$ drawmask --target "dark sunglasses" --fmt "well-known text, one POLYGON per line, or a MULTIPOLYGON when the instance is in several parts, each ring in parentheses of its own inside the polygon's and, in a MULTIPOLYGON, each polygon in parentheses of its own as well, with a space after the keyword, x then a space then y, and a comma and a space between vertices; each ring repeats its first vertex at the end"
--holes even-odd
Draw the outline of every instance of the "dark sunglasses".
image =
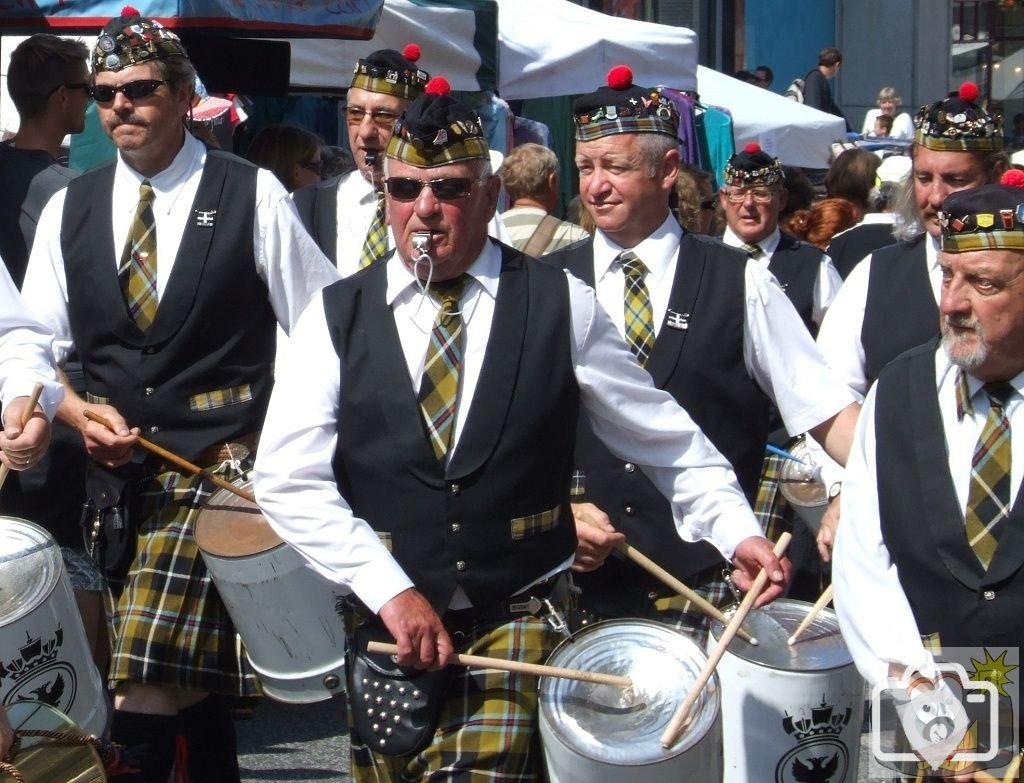
POLYGON ((389 177, 385 182, 388 193, 396 200, 402 202, 412 201, 418 197, 424 186, 429 186, 434 196, 438 199, 444 201, 452 201, 469 196, 475 183, 482 181, 482 178, 459 177, 434 179, 425 181, 416 179, 400 177, 389 177))
POLYGON ((162 85, 167 84, 167 80, 135 80, 119 86, 103 85, 92 85, 91 94, 95 101, 102 103, 108 103, 113 101, 119 92, 124 94, 129 100, 137 100, 149 96, 162 85))

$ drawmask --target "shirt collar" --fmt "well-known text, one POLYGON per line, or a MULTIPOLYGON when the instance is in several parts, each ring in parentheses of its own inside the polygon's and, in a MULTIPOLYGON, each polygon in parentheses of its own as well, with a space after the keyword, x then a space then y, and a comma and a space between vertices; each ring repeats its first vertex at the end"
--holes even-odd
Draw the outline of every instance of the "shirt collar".
MULTIPOLYGON (((499 247, 489 238, 482 251, 467 270, 467 274, 492 298, 496 298, 502 260, 499 247)), ((392 307, 400 300, 408 300, 419 291, 419 285, 415 277, 407 268, 395 251, 386 261, 388 281, 386 295, 387 304, 392 307)))
POLYGON ((926 233, 925 250, 926 256, 928 263, 928 269, 932 271, 939 269, 938 255, 940 247, 940 239, 926 233))
POLYGON ((599 281, 612 270, 619 254, 626 250, 632 250, 644 263, 648 270, 648 276, 656 281, 665 280, 672 268, 678 255, 682 231, 677 221, 670 212, 663 223, 653 232, 633 248, 621 247, 599 229, 595 230, 593 242, 595 282, 599 281))
POLYGON ((184 143, 167 168, 153 176, 147 178, 135 170, 118 154, 115 175, 115 189, 126 189, 125 201, 132 201, 124 207, 134 211, 137 202, 127 198, 127 190, 137 193, 142 181, 149 181, 155 193, 154 211, 167 214, 173 207, 175 197, 181 188, 196 171, 201 171, 205 161, 206 153, 205 144, 186 132, 184 143))
MULTIPOLYGON (((982 381, 963 369, 950 364, 949 372, 955 373, 954 379, 958 421, 962 421, 965 416, 973 416, 974 412, 973 399, 985 385, 982 381)), ((1013 378, 1009 382, 1020 395, 1024 386, 1024 371, 1013 378)))

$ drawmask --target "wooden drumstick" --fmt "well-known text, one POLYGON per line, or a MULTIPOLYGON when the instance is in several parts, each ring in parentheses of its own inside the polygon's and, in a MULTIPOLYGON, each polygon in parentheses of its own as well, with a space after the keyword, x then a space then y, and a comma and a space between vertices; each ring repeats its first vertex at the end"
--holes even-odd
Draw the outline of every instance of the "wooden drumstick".
MULTIPOLYGON (((605 684, 625 688, 632 687, 632 680, 628 677, 574 669, 522 662, 490 657, 464 654, 454 654, 449 665, 455 664, 473 668, 487 668, 538 676, 543 676, 575 680, 598 684, 605 684)), ((368 652, 397 655, 398 649, 397 644, 370 641, 367 645, 368 652)))
MULTIPOLYGON (((23 429, 28 423, 35 411, 36 406, 43 389, 43 383, 36 383, 28 399, 28 402, 22 416, 21 425, 23 429)), ((8 476, 10 469, 7 465, 0 465, 0 487, 1 489, 8 476)))
MULTIPOLYGON (((629 559, 678 594, 693 603, 696 608, 708 616, 718 620, 726 626, 729 622, 729 618, 720 610, 637 549, 625 542, 621 542, 614 547, 629 559)), ((749 643, 756 646, 759 641, 744 629, 740 628, 737 633, 749 643)))
MULTIPOLYGON (((763 568, 758 574, 733 617, 725 629, 714 652, 709 655, 709 659, 683 702, 674 715, 660 740, 663 747, 667 749, 674 745, 689 719, 689 715, 701 692, 714 673, 717 666, 746 616, 753 607, 755 600, 764 588, 768 580, 768 573, 763 568)), ((782 557, 791 539, 791 534, 783 533, 775 544, 774 551, 776 557, 782 557)))
POLYGON ((825 608, 833 600, 833 585, 829 584, 790 637, 788 640, 788 645, 793 645, 801 634, 807 629, 823 608, 825 608))
MULTIPOLYGON (((720 610, 647 556, 625 541, 615 545, 616 549, 648 573, 679 595, 690 601, 699 611, 727 625, 730 619, 720 610)), ((758 644, 758 640, 742 628, 738 632, 740 636, 753 646, 758 644)), ((586 518, 582 519, 589 524, 595 524, 586 518)))
MULTIPOLYGON (((255 497, 252 492, 238 487, 226 480, 214 475, 168 450, 138 435, 137 440, 143 448, 188 472, 208 479, 218 486, 256 505, 255 497)), ((108 419, 86 408, 82 414, 88 419, 105 427, 113 432, 115 427, 108 419)))

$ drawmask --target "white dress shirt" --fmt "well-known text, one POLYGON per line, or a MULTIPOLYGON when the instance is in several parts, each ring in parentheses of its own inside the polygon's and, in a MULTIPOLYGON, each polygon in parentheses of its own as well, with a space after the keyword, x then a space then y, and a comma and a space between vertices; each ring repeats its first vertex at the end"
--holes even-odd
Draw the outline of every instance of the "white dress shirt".
MULTIPOLYGON (((869 279, 873 256, 869 255, 851 271, 831 305, 821 325, 817 339, 818 346, 838 379, 842 381, 859 400, 864 398, 868 386, 865 367, 865 354, 861 336, 865 315, 869 279)), ((930 235, 924 241, 929 281, 937 304, 941 293, 942 272, 938 264, 938 240, 930 235)))
MULTIPOLYGON (((859 418, 844 480, 840 519, 834 552, 833 577, 836 607, 845 641, 861 673, 872 685, 885 682, 890 661, 929 674, 934 659, 923 646, 913 614, 898 577, 898 569, 882 539, 877 485, 875 419, 875 387, 869 391, 859 418)), ((967 375, 974 412, 958 420, 956 400, 957 371, 940 345, 935 356, 938 399, 946 445, 949 471, 961 512, 966 511, 973 454, 990 408, 987 394, 978 394, 983 382, 967 375)), ((1012 431, 1024 432, 1024 401, 1019 394, 1024 387, 1024 372, 1010 381, 1018 392, 1005 407, 1012 431)), ((1024 437, 1012 437, 1011 442, 1011 505, 1016 499, 1017 490, 1024 475, 1024 437)), ((906 520, 906 524, 915 524, 918 520, 906 520)))
MULTIPOLYGON (((750 259, 745 266, 745 309, 743 358, 748 375, 778 407, 788 432, 801 433, 831 418, 854 400, 833 377, 799 315, 775 278, 761 263, 750 259)), ((625 249, 632 249, 648 268, 647 285, 650 294, 657 336, 664 320, 675 275, 682 232, 676 220, 669 216, 659 228, 634 248, 621 248, 599 229, 595 232, 593 244, 597 297, 621 335, 625 334, 624 303, 624 275, 615 258, 625 249)))
MULTIPOLYGON (((827 254, 823 253, 820 261, 813 292, 812 311, 812 320, 819 327, 826 312, 843 284, 843 280, 827 254)), ((781 239, 781 232, 777 227, 769 236, 756 244, 763 251, 759 259, 753 259, 768 270, 772 257, 781 239)), ((743 249, 746 242, 742 239, 730 228, 726 227, 722 240, 727 246, 743 249)))
MULTIPOLYGON (((340 363, 327 329, 322 297, 318 295, 297 324, 286 366, 280 368, 263 432, 254 475, 258 501, 272 527, 302 553, 319 573, 355 593, 374 612, 412 583, 365 520, 356 517, 336 485, 332 464, 339 433, 340 363)), ((708 539, 728 558, 742 539, 761 532, 737 484, 732 467, 667 393, 655 388, 601 308, 597 307, 594 291, 568 274, 571 315, 571 352, 583 410, 598 436, 619 456, 639 464, 664 494, 672 499, 678 532, 685 541, 708 539)), ((501 253, 491 241, 467 271, 472 277, 461 302, 465 345, 452 453, 457 450, 463 423, 468 419, 483 362, 500 282, 501 253)), ((437 307, 396 256, 387 261, 387 300, 392 309, 413 388, 418 387, 437 307)))
MULTIPOLYGON (((280 325, 287 333, 315 292, 339 277, 337 272, 305 231, 287 192, 271 171, 258 170, 253 235, 256 271, 268 287, 269 301, 280 325)), ((42 212, 27 269, 22 294, 32 313, 55 334, 54 351, 59 364, 63 362, 73 346, 69 322, 67 280, 60 241, 61 223, 67 189, 56 192, 42 212)), ((206 159, 206 146, 187 133, 182 147, 167 169, 148 179, 155 192, 153 207, 157 238, 157 295, 162 296, 173 270, 179 244, 189 220, 206 159)), ((96 230, 111 230, 115 256, 107 261, 115 271, 136 211, 142 177, 118 155, 111 198, 113 209, 111 227, 96 226, 96 230)))
POLYGON ((52 420, 56 410, 63 398, 63 387, 57 378, 52 351, 53 336, 46 328, 31 318, 4 264, 0 259, 0 403, 6 413, 7 403, 17 397, 30 396, 36 383, 43 383, 43 389, 39 401, 48 419, 52 420))

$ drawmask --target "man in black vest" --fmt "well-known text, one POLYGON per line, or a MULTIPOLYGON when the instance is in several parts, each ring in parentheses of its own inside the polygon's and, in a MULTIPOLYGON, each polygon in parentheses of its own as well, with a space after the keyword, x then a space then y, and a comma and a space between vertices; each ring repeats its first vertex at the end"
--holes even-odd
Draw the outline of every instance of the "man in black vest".
POLYGON ((357 62, 347 94, 345 113, 350 151, 356 166, 355 170, 299 190, 292 195, 304 224, 318 245, 345 277, 360 269, 364 257, 363 250, 382 191, 381 170, 384 154, 395 121, 415 98, 422 94, 428 74, 416 66, 421 51, 417 45, 411 43, 400 52, 389 49, 378 50, 357 62))
MULTIPOLYGON (((763 600, 781 594, 785 573, 758 528, 726 462, 668 395, 654 388, 587 288, 561 270, 537 263, 486 236, 501 184, 491 172, 479 120, 447 94, 442 79, 434 79, 397 124, 385 160, 389 216, 397 244, 396 254, 330 287, 307 309, 293 337, 292 367, 281 367, 254 474, 258 499, 271 524, 321 572, 354 596, 356 622, 381 627, 397 641, 399 664, 437 670, 456 650, 540 663, 561 637, 539 615, 541 603, 564 583, 577 539, 567 501, 577 418, 581 412, 612 448, 648 470, 682 519, 677 536, 709 539, 735 560, 737 583, 746 590, 755 571, 765 566, 773 582, 763 600)), ((444 688, 437 731, 422 750, 390 751, 384 725, 353 731, 353 770, 356 780, 477 779, 538 780, 535 678, 463 670, 444 688)))
POLYGON ((727 225, 722 238, 726 245, 742 250, 769 270, 777 279, 812 334, 816 334, 825 312, 843 282, 828 256, 814 246, 781 232, 779 228, 779 214, 787 198, 784 173, 778 160, 762 150, 758 144, 752 143, 731 157, 725 168, 723 185, 719 193, 719 200, 725 215, 727 225))
MULTIPOLYGON (((627 339, 639 323, 627 293, 638 257, 644 267, 647 317, 643 329, 650 341, 641 351, 655 385, 671 393, 733 465, 749 501, 754 499, 769 430, 769 406, 775 401, 788 428, 795 432, 811 430, 824 439, 829 450, 844 460, 857 410, 850 395, 831 377, 798 313, 768 270, 746 255, 709 238, 683 233, 669 211, 669 201, 679 163, 675 113, 655 91, 636 86, 628 69, 620 66, 609 74, 608 85, 574 103, 581 198, 598 226, 592 241, 551 255, 551 260, 595 287, 598 300, 627 339)), ((598 616, 671 616, 694 628, 704 628, 704 618, 688 613, 682 619, 663 588, 622 557, 607 557, 623 537, 682 580, 692 582, 720 603, 729 595, 720 578, 723 560, 712 547, 682 543, 674 533, 672 510, 632 461, 617 458, 583 425, 577 440, 576 461, 579 474, 573 488, 580 546, 575 567, 581 571, 582 605, 598 616)))
MULTIPOLYGON (((727 223, 722 239, 725 244, 746 252, 753 261, 768 269, 780 284, 811 334, 816 334, 825 312, 843 283, 828 256, 816 247, 779 231, 779 214, 788 196, 785 186, 785 175, 778 159, 763 151, 758 144, 752 143, 731 157, 724 171, 724 183, 718 195, 727 223)), ((796 575, 790 596, 815 600, 821 589, 819 559, 815 549, 813 532, 795 518, 795 513, 779 492, 779 480, 783 474, 785 457, 769 453, 765 457, 754 507, 755 513, 769 537, 774 539, 785 530, 793 531, 794 539, 787 554, 794 563, 796 575)), ((770 440, 775 446, 786 448, 798 432, 787 433, 777 413, 773 411, 770 440)))
POLYGON ((985 647, 993 657, 1024 639, 1024 510, 1020 487, 1024 455, 1013 432, 1024 428, 1024 214, 1024 189, 1000 185, 986 185, 949 195, 936 218, 942 228, 941 346, 935 338, 899 357, 885 367, 867 397, 847 467, 833 573, 836 605, 845 639, 861 672, 872 685, 915 671, 934 678, 936 654, 947 647, 985 647))
MULTIPOLYGON (((816 339, 831 368, 860 400, 883 367, 900 353, 937 336, 939 321, 938 304, 941 276, 937 253, 941 230, 935 215, 946 197, 955 191, 997 181, 1009 165, 1003 149, 1001 117, 992 115, 975 102, 979 93, 976 86, 966 82, 955 96, 921 107, 915 119, 915 137, 910 151, 914 166, 910 174, 917 211, 902 232, 908 238, 871 254, 853 269, 830 307, 816 339)), ((842 472, 827 468, 824 475, 832 497, 837 498, 842 472)), ((838 516, 833 502, 823 527, 826 534, 838 516)))
POLYGON ((239 775, 227 699, 258 694, 258 682, 239 654, 234 630, 204 566, 192 534, 197 513, 210 488, 205 481, 181 474, 136 447, 139 433, 207 470, 241 469, 255 445, 269 399, 277 324, 288 331, 315 291, 338 276, 302 228, 292 202, 273 175, 225 153, 210 150, 184 130, 196 75, 178 36, 128 7, 102 31, 92 52, 93 92, 102 125, 120 152, 115 162, 78 178, 52 198, 43 210, 24 285, 25 300, 54 334, 58 360, 76 348, 85 369, 85 400, 69 390, 58 416, 79 430, 91 459, 111 472, 106 484, 131 501, 138 549, 115 607, 115 643, 110 678, 116 694, 111 739, 139 749, 140 772, 118 779, 166 783, 180 730, 188 740, 191 781, 238 781, 239 775), (86 410, 98 413, 111 422, 113 431, 85 418, 86 410))

